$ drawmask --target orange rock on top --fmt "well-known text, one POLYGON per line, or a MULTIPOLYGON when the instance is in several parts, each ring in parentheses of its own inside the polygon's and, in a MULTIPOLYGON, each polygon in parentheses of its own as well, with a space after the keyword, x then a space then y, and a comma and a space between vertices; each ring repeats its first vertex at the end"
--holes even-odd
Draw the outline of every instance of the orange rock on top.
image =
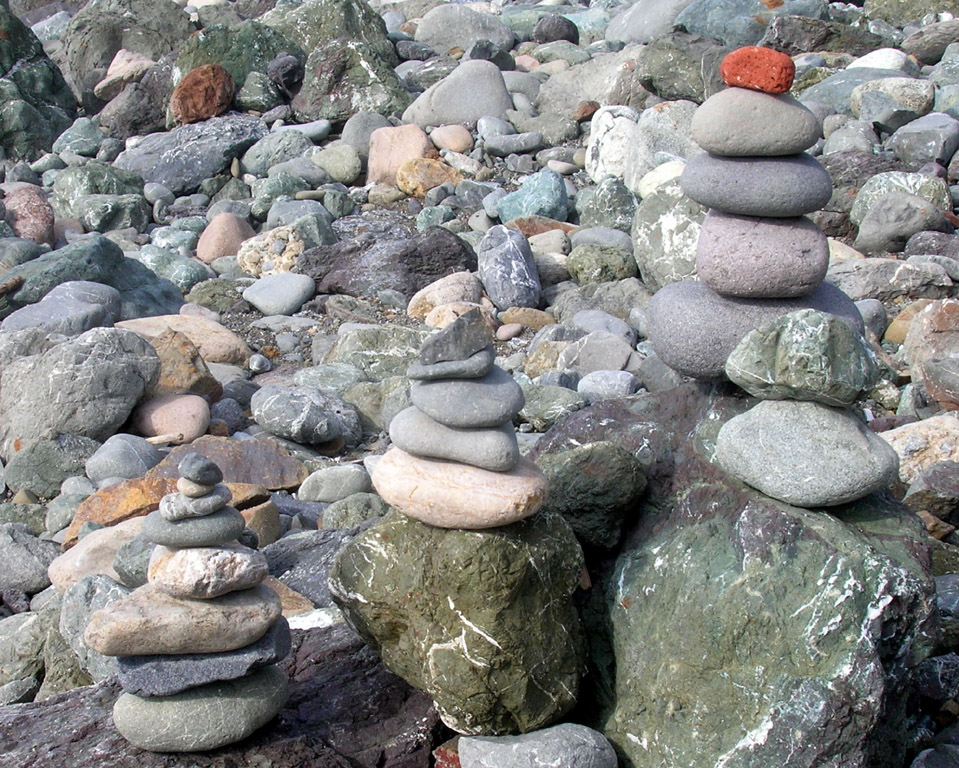
POLYGON ((769 48, 754 46, 747 46, 736 50, 725 57, 720 67, 720 74, 725 84, 729 86, 747 88, 773 94, 785 93, 791 88, 795 74, 795 65, 790 56, 769 48))

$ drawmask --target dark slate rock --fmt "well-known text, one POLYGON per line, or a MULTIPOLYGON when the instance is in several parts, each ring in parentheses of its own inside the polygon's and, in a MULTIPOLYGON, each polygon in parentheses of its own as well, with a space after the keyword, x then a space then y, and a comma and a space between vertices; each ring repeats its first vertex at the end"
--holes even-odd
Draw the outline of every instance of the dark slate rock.
POLYGON ((336 554, 356 535, 355 531, 336 530, 306 531, 305 532, 286 536, 260 550, 267 558, 271 576, 275 577, 292 589, 309 598, 317 608, 330 608, 333 604, 327 582, 336 554))
POLYGON ((757 0, 696 0, 678 15, 674 23, 676 27, 682 28, 691 33, 709 36, 735 48, 757 44, 764 34, 765 26, 774 15, 796 15, 824 19, 828 17, 826 3, 821 0, 786 0, 772 4, 757 0))
POLYGON ((959 768, 959 746, 948 744, 940 744, 933 748, 922 751, 911 764, 909 768, 959 768))
POLYGON ((195 453, 189 453, 180 460, 177 468, 181 477, 196 483, 204 485, 214 485, 223 481, 223 473, 215 462, 201 454, 195 453))
POLYGON ((494 364, 495 356, 495 351, 491 343, 488 347, 475 353, 465 360, 448 361, 426 365, 416 362, 406 370, 406 377, 415 380, 427 380, 464 378, 468 379, 481 378, 489 373, 494 364))
POLYGON ((226 170, 232 161, 267 133, 267 126, 259 119, 246 115, 225 115, 201 122, 177 127, 167 133, 156 133, 146 137, 134 147, 121 153, 114 163, 116 167, 137 172, 148 182, 160 183, 176 195, 194 192, 201 182, 226 170))
POLYGON ((427 366, 450 361, 465 361, 475 354, 487 348, 492 340, 488 327, 484 324, 481 310, 475 309, 459 317, 440 331, 427 338, 420 350, 419 359, 420 364, 427 366))
POLYGON ((565 40, 578 45, 580 40, 579 29, 572 21, 558 14, 550 14, 540 18, 533 28, 532 39, 537 43, 542 44, 561 40, 565 40))
POLYGON ((861 56, 884 46, 886 41, 878 35, 872 33, 861 27, 857 27, 839 22, 801 16, 775 16, 769 21, 761 40, 757 45, 774 49, 792 56, 796 56, 813 51, 833 51, 847 53, 853 56, 861 56))
POLYGON ((528 241, 519 231, 498 225, 491 228, 484 236, 478 249, 479 276, 490 299, 501 311, 513 306, 528 307, 538 307, 542 298, 542 290, 538 273, 528 241))
POLYGON ((713 38, 679 32, 675 32, 654 40, 643 49, 643 54, 635 63, 636 77, 642 86, 663 99, 669 101, 685 99, 699 103, 725 87, 719 72, 721 61, 733 49, 722 45, 713 38))
POLYGON ((288 655, 292 644, 288 621, 282 616, 267 632, 263 637, 252 644, 229 652, 209 654, 187 654, 172 656, 130 656, 118 658, 118 681, 125 692, 144 697, 166 696, 212 682, 236 679, 264 666, 277 663, 288 655))
POLYGON ((923 696, 940 702, 944 702, 959 695, 959 654, 951 653, 927 659, 918 665, 915 672, 915 684, 919 692, 923 696))
POLYGON ((153 543, 171 547, 206 547, 219 545, 235 540, 243 531, 245 524, 243 516, 235 509, 227 507, 209 515, 198 518, 190 518, 171 522, 164 519, 157 509, 146 516, 141 532, 142 537, 153 543))

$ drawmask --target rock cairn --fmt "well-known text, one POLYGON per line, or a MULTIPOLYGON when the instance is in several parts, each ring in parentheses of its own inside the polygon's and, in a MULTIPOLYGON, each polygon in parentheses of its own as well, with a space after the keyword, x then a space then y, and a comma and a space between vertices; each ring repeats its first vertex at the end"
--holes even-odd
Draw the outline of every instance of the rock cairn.
POLYGON ((418 521, 445 528, 480 529, 510 524, 533 514, 544 500, 547 486, 545 475, 530 461, 520 457, 512 420, 525 404, 522 389, 505 371, 495 365, 490 334, 479 310, 472 310, 426 340, 420 351, 419 362, 409 368, 412 406, 399 413, 390 423, 390 436, 394 445, 377 464, 371 476, 377 492, 395 508, 418 521))
POLYGON ((661 359, 680 373, 704 379, 726 376, 764 402, 724 424, 717 439, 716 458, 726 471, 768 495, 799 507, 829 506, 849 502, 888 485, 899 471, 895 452, 847 409, 863 391, 876 384, 878 368, 863 338, 863 321, 854 303, 838 289, 824 281, 830 254, 826 236, 806 215, 826 205, 833 191, 828 173, 807 151, 822 133, 819 118, 788 94, 795 68, 789 56, 769 49, 749 46, 727 55, 720 72, 728 88, 707 99, 694 115, 690 135, 707 152, 690 160, 680 177, 684 194, 710 209, 702 225, 697 247, 697 272, 700 280, 669 284, 655 295, 649 306, 649 335, 661 359))
POLYGON ((145 520, 141 536, 156 545, 150 560, 147 584, 92 615, 83 637, 88 646, 101 654, 118 657, 119 682, 124 691, 114 706, 114 724, 126 739, 145 750, 168 752, 204 751, 241 740, 274 717, 286 702, 288 687, 286 675, 275 665, 290 652, 291 636, 276 593, 261 583, 269 573, 264 555, 237 542, 244 530, 244 517, 229 505, 231 495, 216 464, 193 452, 180 460, 177 493, 168 494, 145 520))

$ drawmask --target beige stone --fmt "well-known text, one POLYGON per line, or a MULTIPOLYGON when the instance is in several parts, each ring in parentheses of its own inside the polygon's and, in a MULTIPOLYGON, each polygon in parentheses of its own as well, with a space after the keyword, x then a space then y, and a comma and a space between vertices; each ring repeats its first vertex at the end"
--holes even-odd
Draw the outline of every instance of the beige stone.
POLYGON ((909 329, 913 319, 927 306, 933 301, 930 299, 921 298, 912 302, 902 309, 896 317, 889 323, 883 337, 883 340, 897 344, 902 344, 908 336, 909 329))
POLYGON ((396 172, 396 181, 398 188, 408 195, 415 197, 422 198, 432 189, 447 183, 455 185, 462 181, 462 175, 457 171, 442 161, 428 158, 412 158, 404 163, 396 172))
POLYGON ((161 654, 215 653, 234 650, 259 640, 281 614, 281 602, 276 593, 263 585, 208 600, 188 600, 173 598, 149 583, 108 606, 93 613, 84 634, 84 640, 91 649, 108 656, 127 656, 161 654))
POLYGON ((210 411, 208 403, 199 395, 163 395, 146 401, 137 407, 132 414, 132 426, 144 437, 171 436, 169 442, 175 444, 183 444, 191 442, 205 433, 210 421, 210 411))
POLYGON ((429 327, 441 329, 447 326, 458 318, 477 308, 481 309, 483 320, 494 333, 499 324, 495 318, 492 309, 480 303, 468 302, 452 302, 434 307, 424 319, 424 323, 429 327))
POLYGON ((254 230, 248 222, 232 213, 226 212, 217 215, 210 221, 199 238, 196 249, 196 257, 204 263, 209 264, 221 257, 237 255, 242 243, 256 235, 254 230))
POLYGON ((148 581, 159 590, 176 598, 210 599, 232 592, 251 588, 262 582, 268 574, 267 560, 262 553, 238 544, 227 544, 219 547, 170 548, 165 546, 157 546, 152 553, 148 570, 148 581))
POLYGON ((119 94, 127 84, 139 81, 143 76, 155 63, 152 59, 140 53, 124 49, 120 49, 115 55, 109 66, 103 79, 94 88, 94 94, 103 101, 109 101, 119 94))
POLYGON ((62 592, 86 576, 97 574, 105 575, 117 581, 121 580, 113 566, 117 551, 124 545, 136 538, 143 524, 143 517, 126 520, 116 525, 96 530, 83 537, 75 546, 55 559, 48 568, 48 575, 54 587, 62 592))
POLYGON ((272 576, 268 576, 263 582, 263 586, 269 587, 280 597, 282 608, 282 615, 286 618, 307 614, 313 611, 316 607, 311 600, 272 576))
POLYGON ((116 327, 131 330, 149 341, 166 331, 171 330, 181 333, 188 337, 198 349, 202 358, 206 362, 228 363, 238 365, 245 365, 252 352, 239 336, 220 324, 205 318, 177 314, 132 319, 119 322, 116 327))
POLYGON ((851 246, 833 238, 827 238, 829 250, 829 265, 830 267, 852 260, 864 259, 866 257, 861 252, 851 246))
POLYGON ((238 264, 243 271, 255 277, 278 273, 294 271, 298 258, 305 249, 304 241, 292 226, 280 226, 244 241, 236 255, 238 264))
POLYGON ((880 433, 881 437, 891 445, 899 456, 900 462, 900 479, 907 485, 915 481, 922 472, 937 462, 946 461, 959 462, 959 412, 949 412, 880 433))
POLYGON ((496 472, 443 460, 415 457, 397 448, 391 448, 377 463, 371 476, 375 489, 386 502, 408 516, 434 526, 446 528, 483 529, 505 525, 528 517, 535 513, 545 499, 548 480, 534 463, 523 457, 510 472, 496 472))
POLYGON ((397 170, 409 159, 424 157, 433 150, 433 145, 426 133, 419 126, 410 124, 397 127, 386 127, 378 129, 371 134, 367 174, 367 183, 391 185, 395 186, 397 170))
POLYGON ((272 501, 268 500, 255 506, 240 510, 244 518, 247 527, 258 536, 258 545, 262 547, 274 543, 283 535, 283 527, 279 518, 279 509, 272 501))
POLYGON ((548 325, 556 324, 556 320, 553 316, 546 312, 532 308, 526 307, 510 307, 503 312, 501 319, 503 323, 517 323, 527 328, 537 331, 548 325))
POLYGON ((463 124, 450 124, 435 128, 428 136, 437 149, 448 149, 454 152, 461 153, 469 152, 474 146, 472 134, 463 124))
POLYGON ((426 286, 413 295, 406 310, 409 317, 419 319, 425 318, 434 308, 448 303, 468 302, 476 304, 480 301, 483 289, 481 281, 472 273, 463 271, 454 273, 440 279, 426 286))

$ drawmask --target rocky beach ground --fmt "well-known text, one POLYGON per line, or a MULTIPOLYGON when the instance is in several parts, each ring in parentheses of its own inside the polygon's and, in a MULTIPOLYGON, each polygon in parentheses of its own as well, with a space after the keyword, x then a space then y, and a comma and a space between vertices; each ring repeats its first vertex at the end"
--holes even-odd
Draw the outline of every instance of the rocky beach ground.
POLYGON ((490 768, 811 766, 950 768, 959 766, 959 9, 957 0, 594 0, 590 4, 355 0, 4 0, 0 13, 0 462, 0 768, 234 767, 490 768))

